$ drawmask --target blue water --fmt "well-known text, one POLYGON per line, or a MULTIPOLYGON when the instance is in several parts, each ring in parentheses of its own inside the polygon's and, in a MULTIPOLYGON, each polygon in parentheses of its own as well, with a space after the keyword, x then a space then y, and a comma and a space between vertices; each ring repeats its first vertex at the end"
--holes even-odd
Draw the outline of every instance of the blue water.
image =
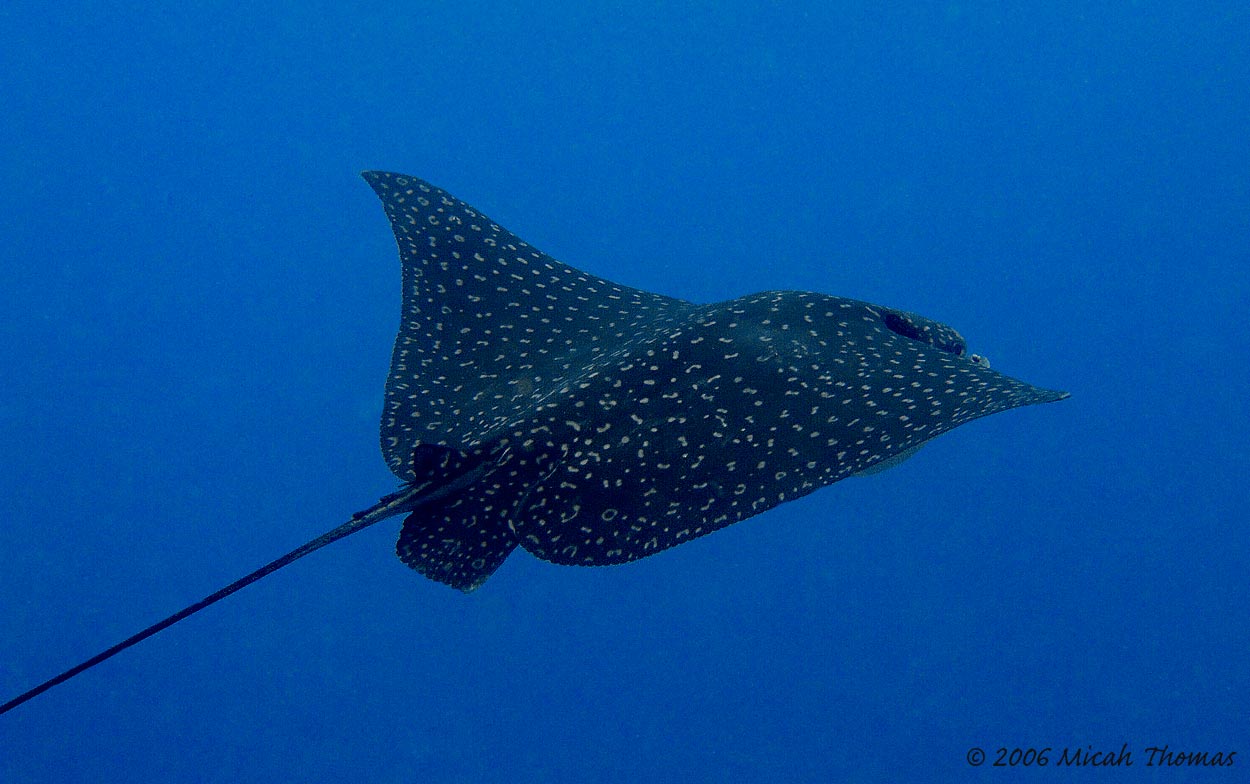
POLYGON ((954 325, 1003 372, 1074 393, 1070 401, 993 416, 939 438, 901 468, 842 483, 723 531, 623 568, 556 568, 518 551, 476 595, 463 596, 407 570, 392 554, 395 520, 334 545, 0 718, 2 782, 1020 781, 1025 772, 990 769, 999 748, 1052 748, 1048 782, 1078 775, 1054 768, 1060 748, 1133 751, 1116 780, 1246 781, 1250 764, 1250 550, 1246 411, 1250 289, 1250 7, 1240 3, 652 4, 490 3, 230 5, 9 2, 0 15, 0 700, 18 693, 335 525, 395 487, 378 454, 376 425, 398 310, 398 265, 388 224, 358 171, 383 167, 441 184, 558 259, 623 283, 703 302, 768 288, 812 289, 913 310, 954 325), (1234 767, 1153 771, 1146 748, 1236 753, 1234 767), (965 760, 973 746, 990 755, 975 771, 965 760))

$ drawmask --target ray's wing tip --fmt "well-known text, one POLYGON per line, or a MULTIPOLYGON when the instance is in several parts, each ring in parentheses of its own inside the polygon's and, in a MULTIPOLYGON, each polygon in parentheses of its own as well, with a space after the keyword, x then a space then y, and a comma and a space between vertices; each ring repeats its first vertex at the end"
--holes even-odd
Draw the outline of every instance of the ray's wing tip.
POLYGON ((360 175, 377 196, 385 200, 387 193, 386 183, 393 177, 390 173, 378 170, 365 170, 360 172, 360 175))
POLYGON ((384 202, 389 204, 392 199, 399 199, 402 203, 402 194, 409 189, 415 188, 425 191, 427 195, 440 196, 444 199, 448 198, 448 194, 427 181, 415 176, 390 171, 369 169, 360 172, 360 175, 372 189, 384 202))
POLYGON ((385 183, 393 183, 402 186, 423 184, 428 186, 430 184, 417 177, 396 172, 377 169, 367 169, 360 172, 360 176, 371 186, 376 189, 385 183))
POLYGON ((1071 397, 1071 393, 1067 391, 1061 390, 1039 389, 1038 389, 1035 403, 1048 403, 1061 401, 1071 397))
POLYGON ((360 176, 372 187, 376 190, 380 184, 386 181, 395 179, 399 176, 394 173, 382 170, 368 169, 360 172, 360 176))

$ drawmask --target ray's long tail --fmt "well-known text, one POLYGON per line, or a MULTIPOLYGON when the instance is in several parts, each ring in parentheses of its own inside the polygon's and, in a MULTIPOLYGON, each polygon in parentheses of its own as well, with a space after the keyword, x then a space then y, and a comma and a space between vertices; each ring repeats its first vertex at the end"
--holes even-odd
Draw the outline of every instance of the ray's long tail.
POLYGON ((1 715, 41 694, 51 688, 66 681, 270 574, 327 545, 390 517, 410 511, 420 501, 427 485, 409 486, 385 497, 368 509, 355 513, 349 521, 284 555, 249 574, 54 677, 0 705, 1 715))

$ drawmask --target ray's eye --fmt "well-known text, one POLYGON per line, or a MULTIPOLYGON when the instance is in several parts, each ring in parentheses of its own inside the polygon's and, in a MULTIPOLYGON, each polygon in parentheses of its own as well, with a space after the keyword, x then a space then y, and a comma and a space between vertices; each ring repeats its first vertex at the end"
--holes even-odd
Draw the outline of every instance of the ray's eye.
POLYGON ((882 317, 885 324, 890 330, 904 337, 931 345, 945 352, 961 356, 967 352, 966 343, 960 334, 951 327, 914 314, 890 310, 883 310, 882 317))

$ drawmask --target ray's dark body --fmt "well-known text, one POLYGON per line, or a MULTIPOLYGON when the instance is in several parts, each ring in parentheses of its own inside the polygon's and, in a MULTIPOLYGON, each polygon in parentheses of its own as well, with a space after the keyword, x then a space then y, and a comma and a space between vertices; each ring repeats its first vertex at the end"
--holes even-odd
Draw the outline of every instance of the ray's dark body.
POLYGON ((913 450, 930 438, 977 417, 1066 396, 1003 376, 969 354, 957 331, 920 316, 858 301, 808 292, 770 291, 711 305, 698 305, 611 283, 555 261, 448 194, 416 178, 370 171, 364 175, 381 198, 397 238, 404 270, 403 313, 386 394, 381 443, 389 466, 402 480, 417 480, 422 451, 447 449, 470 452, 465 464, 488 466, 477 480, 457 493, 417 508, 406 520, 397 549, 402 560, 432 578, 467 591, 479 586, 517 545, 555 563, 597 565, 634 560, 724 527, 913 450))

